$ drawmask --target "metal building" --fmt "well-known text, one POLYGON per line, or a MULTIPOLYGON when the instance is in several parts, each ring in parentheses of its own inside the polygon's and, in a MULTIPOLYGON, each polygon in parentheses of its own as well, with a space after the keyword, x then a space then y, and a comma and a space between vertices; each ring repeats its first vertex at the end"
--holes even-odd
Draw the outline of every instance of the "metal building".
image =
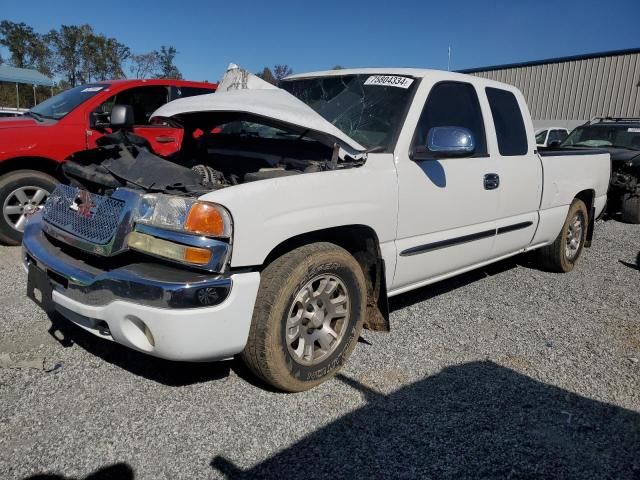
POLYGON ((572 128, 594 117, 601 116, 624 117, 640 117, 640 48, 637 48, 536 61, 462 70, 461 73, 467 73, 503 82, 514 85, 522 91, 526 99, 536 127, 561 126, 572 128))

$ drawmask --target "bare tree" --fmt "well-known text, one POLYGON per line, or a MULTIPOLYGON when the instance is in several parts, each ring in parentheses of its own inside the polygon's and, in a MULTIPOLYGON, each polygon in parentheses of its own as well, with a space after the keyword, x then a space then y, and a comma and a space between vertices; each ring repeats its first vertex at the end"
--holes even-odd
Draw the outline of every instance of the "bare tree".
POLYGON ((159 52, 153 51, 145 53, 131 55, 131 61, 130 72, 136 79, 151 78, 159 74, 160 64, 158 53, 159 52))
POLYGON ((273 75, 277 81, 279 81, 293 73, 293 71, 288 65, 284 64, 285 65, 275 65, 273 68, 273 75))

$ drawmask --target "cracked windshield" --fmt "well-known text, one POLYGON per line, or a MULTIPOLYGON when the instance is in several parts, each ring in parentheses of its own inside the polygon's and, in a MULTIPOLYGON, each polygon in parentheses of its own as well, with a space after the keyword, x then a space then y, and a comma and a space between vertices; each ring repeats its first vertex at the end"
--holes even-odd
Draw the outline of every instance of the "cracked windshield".
POLYGON ((343 75, 284 81, 280 86, 294 95, 308 105, 328 121, 365 147, 379 151, 386 151, 391 147, 399 128, 408 103, 412 96, 416 83, 411 77, 385 75, 343 75))

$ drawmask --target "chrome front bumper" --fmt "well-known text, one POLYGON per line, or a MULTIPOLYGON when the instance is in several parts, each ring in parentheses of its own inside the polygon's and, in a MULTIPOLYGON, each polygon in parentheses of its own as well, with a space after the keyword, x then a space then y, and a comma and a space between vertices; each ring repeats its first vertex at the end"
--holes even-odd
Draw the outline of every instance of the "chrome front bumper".
POLYGON ((30 218, 24 232, 23 241, 23 261, 27 271, 31 265, 46 273, 55 292, 59 292, 67 298, 89 306, 103 306, 118 300, 122 300, 151 307, 184 309, 210 307, 221 303, 229 296, 233 281, 230 275, 212 274, 205 272, 196 272, 160 263, 146 262, 133 263, 105 270, 89 264, 67 253, 44 233, 42 227, 42 214, 37 214, 30 218))

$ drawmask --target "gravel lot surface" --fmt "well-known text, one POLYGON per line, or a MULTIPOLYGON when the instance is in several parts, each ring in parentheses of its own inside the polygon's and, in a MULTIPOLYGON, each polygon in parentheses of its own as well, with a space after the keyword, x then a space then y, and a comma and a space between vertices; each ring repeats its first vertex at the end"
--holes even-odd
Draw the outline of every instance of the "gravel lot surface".
POLYGON ((50 335, 51 320, 24 296, 26 278, 19 263, 19 248, 0 247, 0 478, 88 479, 325 478, 623 478, 640 479, 640 271, 637 264, 640 247, 640 227, 610 221, 597 223, 595 243, 572 273, 564 275, 541 272, 524 256, 392 299, 391 334, 365 332, 349 363, 337 378, 309 392, 290 395, 270 391, 251 378, 238 362, 192 365, 174 364, 150 358, 94 337, 67 322, 57 320, 59 342, 50 335))

